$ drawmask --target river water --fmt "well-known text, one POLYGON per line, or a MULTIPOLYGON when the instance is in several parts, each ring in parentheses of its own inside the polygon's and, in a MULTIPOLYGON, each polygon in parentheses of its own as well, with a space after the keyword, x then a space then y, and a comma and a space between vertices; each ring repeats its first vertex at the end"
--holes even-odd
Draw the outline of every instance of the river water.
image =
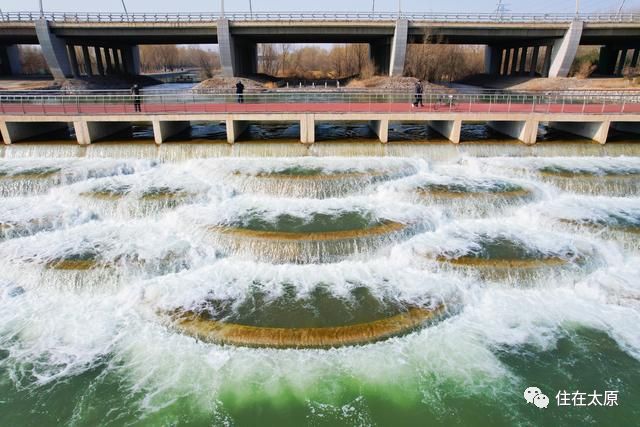
POLYGON ((169 144, 104 143, 82 148, 69 144, 27 143, 0 149, 0 425, 118 425, 410 426, 417 425, 635 425, 640 413, 640 145, 622 141, 602 146, 579 141, 543 142, 533 147, 497 140, 463 144, 408 142, 385 145, 355 139, 303 146, 287 140, 218 144, 197 142, 169 144), (557 392, 617 392, 616 406, 558 406, 557 392), (529 386, 539 387, 551 400, 546 410, 527 403, 522 395, 529 386))

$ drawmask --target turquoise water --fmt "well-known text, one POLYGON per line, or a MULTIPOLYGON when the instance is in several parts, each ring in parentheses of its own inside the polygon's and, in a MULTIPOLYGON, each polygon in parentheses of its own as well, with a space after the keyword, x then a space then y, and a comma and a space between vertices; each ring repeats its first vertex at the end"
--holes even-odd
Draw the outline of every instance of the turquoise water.
MULTIPOLYGON (((143 426, 245 426, 584 425, 635 425, 640 413, 640 244, 640 191, 629 175, 640 167, 640 146, 622 143, 604 147, 588 145, 542 145, 532 148, 514 145, 391 145, 340 143, 309 147, 266 143, 232 147, 200 144, 161 147, 94 145, 78 156, 75 147, 29 144, 2 148, 0 185, 0 425, 143 426), (163 313, 182 310, 205 311, 214 319, 255 326, 296 328, 350 325, 382 319, 412 307, 432 306, 435 301, 445 303, 443 315, 401 335, 364 345, 318 350, 301 347, 285 350, 209 344, 180 333, 163 313), (307 262, 279 240, 241 238, 249 251, 211 239, 210 227, 239 223, 251 229, 287 232, 345 232, 343 245, 330 261, 307 262), (563 264, 521 274, 491 274, 473 268, 453 269, 436 260, 473 254, 485 259, 560 259, 563 264), (557 406, 556 393, 618 391, 617 406, 557 406), (406 225, 412 232, 367 237, 366 245, 347 233, 389 222, 406 225), (529 386, 539 387, 551 400, 546 410, 526 403, 522 395, 529 386), (56 261, 78 259, 80 254, 91 254, 92 264, 86 269, 52 269, 56 261), (476 196, 505 189, 525 190, 528 197, 476 196), (419 192, 430 186, 455 195, 434 200, 419 192), (87 197, 94 189, 125 189, 112 198, 87 197), (550 179, 545 169, 575 173, 571 182, 550 179), (142 198, 160 193, 180 194, 167 203, 142 198), (271 262, 267 256, 298 256, 298 263, 271 262), (334 176, 347 172, 358 178, 346 184, 334 176)), ((320 243, 306 242, 305 251, 320 243)))

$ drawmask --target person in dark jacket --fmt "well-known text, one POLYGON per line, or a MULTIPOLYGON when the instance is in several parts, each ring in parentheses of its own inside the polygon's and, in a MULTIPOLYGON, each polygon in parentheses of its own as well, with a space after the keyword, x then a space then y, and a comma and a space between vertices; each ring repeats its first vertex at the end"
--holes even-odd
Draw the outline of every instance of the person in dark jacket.
POLYGON ((240 103, 244 103, 244 98, 243 94, 245 87, 241 81, 238 81, 238 82, 236 85, 237 102, 240 103))
POLYGON ((423 89, 422 82, 418 81, 415 86, 415 101, 413 105, 416 107, 424 107, 423 100, 423 89))
POLYGON ((141 112, 141 101, 140 90, 138 84, 134 84, 130 91, 132 96, 133 96, 133 100, 135 112, 141 112))

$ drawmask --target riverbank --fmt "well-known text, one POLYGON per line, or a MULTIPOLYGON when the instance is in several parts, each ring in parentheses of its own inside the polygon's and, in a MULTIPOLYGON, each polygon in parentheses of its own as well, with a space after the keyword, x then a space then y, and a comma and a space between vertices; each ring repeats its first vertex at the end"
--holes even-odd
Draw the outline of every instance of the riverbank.
POLYGON ((493 89, 517 91, 557 91, 580 90, 587 91, 591 90, 632 91, 640 91, 640 78, 612 77, 595 77, 584 79, 574 77, 560 78, 535 78, 523 76, 491 76, 484 74, 469 77, 455 83, 473 86, 485 89, 493 89))

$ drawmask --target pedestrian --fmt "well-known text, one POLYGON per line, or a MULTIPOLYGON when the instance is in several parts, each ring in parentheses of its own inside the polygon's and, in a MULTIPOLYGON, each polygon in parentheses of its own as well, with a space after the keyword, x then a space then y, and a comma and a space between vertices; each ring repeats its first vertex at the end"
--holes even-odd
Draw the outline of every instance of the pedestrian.
POLYGON ((241 81, 238 81, 238 83, 236 85, 237 102, 240 103, 244 103, 244 98, 243 94, 244 90, 245 87, 241 81))
POLYGON ((131 89, 130 92, 133 97, 134 108, 135 112, 141 112, 141 101, 140 90, 138 84, 134 84, 131 89))
POLYGON ((416 83, 415 88, 415 101, 413 105, 415 107, 424 107, 423 100, 423 87, 419 79, 416 83))

